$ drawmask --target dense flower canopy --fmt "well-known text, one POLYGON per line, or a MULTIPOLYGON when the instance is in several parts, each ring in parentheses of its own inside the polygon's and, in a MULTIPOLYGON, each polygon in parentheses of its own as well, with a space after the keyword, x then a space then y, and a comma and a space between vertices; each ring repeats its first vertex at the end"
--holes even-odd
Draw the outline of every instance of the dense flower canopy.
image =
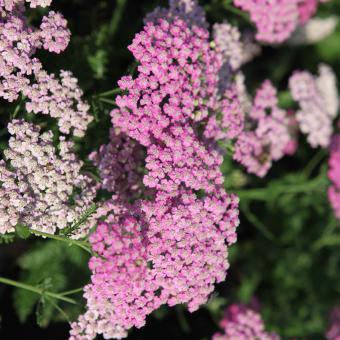
MULTIPOLYGON (((244 255, 238 248, 229 259, 230 248, 238 240, 239 208, 247 222, 240 233, 244 248, 272 254, 272 249, 289 248, 308 221, 308 217, 294 219, 288 229, 276 220, 274 229, 270 210, 276 205, 286 214, 293 211, 289 200, 306 188, 316 191, 318 200, 328 188, 328 199, 323 195, 327 213, 331 213, 332 223, 340 221, 340 121, 335 125, 339 109, 339 97, 335 72, 326 64, 319 64, 319 74, 273 65, 278 70, 267 75, 269 67, 256 68, 256 78, 248 79, 248 67, 253 59, 269 50, 275 55, 278 45, 287 40, 287 47, 317 42, 335 29, 338 18, 312 18, 321 0, 235 0, 219 4, 215 1, 202 8, 196 0, 170 0, 167 8, 158 7, 145 16, 143 26, 128 48, 135 60, 123 77, 117 63, 118 88, 99 93, 107 85, 88 84, 69 70, 57 70, 44 61, 44 55, 59 54, 67 48, 71 38, 66 19, 56 10, 42 9, 35 11, 35 7, 50 7, 52 0, 0 0, 0 98, 8 115, 0 118, 5 127, 0 130, 0 244, 15 237, 44 236, 87 251, 92 256, 82 261, 88 276, 81 288, 60 293, 54 283, 37 280, 29 291, 41 298, 39 304, 50 304, 65 316, 54 299, 77 305, 69 296, 82 290, 87 309, 72 314, 70 340, 90 340, 100 336, 107 339, 127 337, 130 329, 143 327, 148 316, 161 307, 182 305, 192 313, 204 305, 210 310, 209 301, 220 298, 214 292, 216 285, 226 280, 231 260, 236 264, 231 283, 240 286, 238 294, 244 302, 262 283, 257 265, 249 285, 244 287, 244 272, 238 271, 244 255), (313 152, 316 147, 324 148, 297 174, 282 175, 286 166, 280 160, 289 154, 302 163, 306 161, 305 148, 313 152), (222 20, 211 26, 213 6, 231 10, 234 16, 215 15, 222 20), (257 218, 262 203, 270 225, 257 218), (255 213, 250 210, 251 198, 260 202, 255 213), (307 143, 298 143, 299 131, 306 135, 307 143), (322 166, 323 158, 329 153, 328 168, 322 166), (264 178, 269 172, 273 183, 265 184, 264 178), (265 240, 263 249, 252 244, 257 241, 265 240), (237 15, 246 25, 238 25, 237 15), (205 8, 209 11, 209 23, 205 15, 205 8)), ((213 335, 213 340, 279 339, 278 335, 267 331, 258 309, 244 304, 230 304, 220 324, 222 331, 213 335)), ((85 41, 87 53, 95 46, 95 54, 84 58, 92 70, 109 66, 101 44, 109 45, 118 19, 114 18, 96 35, 75 41, 73 49, 85 41)), ((326 336, 330 339, 338 339, 338 308, 332 312, 332 324, 326 336)), ((328 243, 312 239, 313 235, 333 232, 328 227, 325 232, 313 231, 307 237, 314 250, 328 243)), ((296 259, 296 270, 303 272, 311 263, 306 257, 296 259)), ((220 307, 236 298, 231 295, 222 299, 220 307)), ((123 1, 115 13, 118 18, 125 5, 123 1)), ((281 280, 282 266, 272 276, 281 280)), ((90 71, 80 64, 85 73, 90 71)))

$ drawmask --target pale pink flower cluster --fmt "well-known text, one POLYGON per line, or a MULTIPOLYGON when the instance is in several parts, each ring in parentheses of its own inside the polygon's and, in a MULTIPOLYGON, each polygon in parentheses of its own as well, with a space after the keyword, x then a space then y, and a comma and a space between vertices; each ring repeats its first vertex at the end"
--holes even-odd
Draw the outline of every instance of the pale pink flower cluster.
POLYGON ((15 101, 22 90, 30 85, 29 76, 33 75, 42 68, 40 61, 33 56, 36 49, 42 47, 49 50, 59 52, 65 49, 70 39, 70 33, 66 27, 66 20, 58 13, 50 12, 48 16, 43 17, 40 29, 34 29, 28 25, 24 16, 24 7, 20 6, 14 6, 7 16, 0 18, 0 96, 9 101, 15 101))
POLYGON ((233 0, 234 5, 249 13, 251 20, 255 23, 257 30, 256 39, 263 42, 270 43, 281 43, 290 37, 291 35, 300 24, 304 24, 309 18, 315 14, 318 4, 318 0, 274 0, 270 1, 258 0, 233 0))
POLYGON ((247 171, 261 177, 265 176, 272 164, 272 160, 278 160, 283 157, 292 138, 289 127, 290 121, 286 111, 278 107, 277 91, 270 81, 266 80, 257 91, 251 110, 247 119, 245 131, 238 136, 235 147, 234 159, 244 165, 247 169, 247 171))
POLYGON ((328 331, 327 329, 326 338, 328 340, 339 340, 340 338, 340 307, 334 307, 331 312, 330 315, 330 325, 328 331))
POLYGON ((270 332, 265 331, 265 325, 259 312, 250 307, 246 305, 240 304, 232 304, 226 309, 225 314, 223 318, 220 322, 220 327, 223 329, 224 333, 219 332, 213 335, 212 340, 279 340, 280 338, 277 334, 270 332))
POLYGON ((60 80, 56 78, 54 74, 49 74, 43 70, 36 72, 36 82, 23 90, 23 94, 27 97, 26 108, 27 112, 46 114, 58 120, 58 124, 61 132, 65 134, 72 134, 79 137, 83 136, 87 128, 88 124, 92 121, 93 117, 89 115, 89 105, 82 100, 83 91, 79 88, 77 80, 70 71, 60 71, 60 80))
POLYGON ((216 52, 222 54, 223 62, 228 64, 232 71, 238 70, 243 64, 249 61, 255 57, 260 51, 260 47, 253 42, 250 33, 242 35, 237 27, 232 25, 227 22, 213 24, 213 35, 214 41, 216 45, 216 52))
MULTIPOLYGON (((23 8, 24 4, 25 4, 25 0, 4 0, 0 0, 0 18, 6 16, 16 8, 20 7, 23 8)), ((30 5, 31 9, 39 6, 44 7, 48 6, 51 4, 52 0, 26 0, 30 5)))
POLYGON ((315 17, 309 20, 306 24, 299 27, 294 33, 288 42, 291 45, 298 45, 311 44, 316 43, 326 38, 332 34, 335 30, 339 22, 339 18, 335 15, 332 15, 325 18, 315 17))
POLYGON ((300 109, 296 114, 296 118, 303 133, 307 134, 307 139, 312 148, 317 146, 326 147, 329 145, 333 130, 332 123, 338 112, 339 108, 339 96, 337 90, 336 78, 332 70, 329 66, 323 64, 319 66, 319 76, 314 76, 306 71, 297 71, 289 78, 289 87, 291 91, 293 99, 299 103, 300 109))
MULTIPOLYGON (((13 120, 8 126, 8 131, 12 135, 9 141, 9 148, 4 151, 6 162, 2 160, 0 164, 0 191, 1 195, 0 210, 0 233, 12 232, 18 223, 23 224, 33 229, 53 234, 58 229, 63 229, 79 218, 91 204, 96 194, 95 187, 90 177, 81 173, 82 162, 78 160, 73 152, 73 143, 66 141, 64 137, 60 137, 58 153, 53 144, 53 135, 51 131, 41 132, 39 127, 21 120, 13 120)), ((74 237, 81 236, 91 225, 84 225, 83 229, 78 231, 74 237)))
POLYGON ((31 8, 35 8, 39 6, 44 7, 50 6, 50 5, 52 2, 52 0, 0 0, 0 14, 2 10, 5 11, 11 12, 16 6, 24 4, 25 2, 29 3, 31 8))
POLYGON ((49 11, 48 16, 44 16, 41 23, 40 28, 39 36, 42 42, 44 49, 55 53, 59 53, 65 50, 68 45, 70 38, 70 32, 66 29, 67 25, 67 22, 61 14, 53 11, 49 11))
POLYGON ((340 220, 340 135, 338 134, 333 137, 330 149, 331 154, 330 152, 329 167, 328 176, 332 184, 328 190, 328 197, 336 217, 340 220))
MULTIPOLYGON (((228 247, 236 241, 236 228, 238 224, 238 197, 225 193, 220 169, 223 159, 212 140, 205 137, 205 126, 215 108, 224 106, 237 112, 230 97, 226 96, 224 103, 218 95, 218 73, 222 61, 210 46, 208 31, 200 25, 193 25, 190 17, 187 24, 185 15, 176 10, 174 15, 171 8, 168 14, 163 10, 158 10, 166 19, 155 18, 147 22, 142 32, 136 35, 129 49, 139 62, 137 78, 123 77, 119 82, 120 88, 128 93, 115 99, 119 109, 112 111, 112 121, 116 130, 112 134, 114 145, 108 144, 92 157, 99 166, 104 185, 116 194, 112 200, 102 207, 102 213, 109 214, 91 237, 92 248, 103 257, 91 258, 90 267, 93 272, 91 282, 85 289, 88 310, 77 322, 72 324, 71 339, 91 339, 100 333, 106 338, 120 338, 126 336, 128 328, 144 326, 146 316, 163 304, 171 306, 181 303, 187 304, 189 310, 193 311, 206 302, 216 283, 224 280, 228 266, 228 247), (133 150, 136 146, 124 136, 134 139, 146 149, 145 167, 147 172, 143 177, 143 182, 147 189, 151 189, 149 199, 141 199, 129 204, 120 197, 120 186, 124 183, 138 183, 135 157, 133 150), (117 162, 118 176, 113 176, 105 161, 118 159, 121 152, 119 138, 131 145, 123 162, 117 162), (128 169, 126 176, 121 175, 121 167, 128 169), (123 134, 120 138, 116 133, 123 134), (110 216, 110 206, 113 210, 110 216)), ((225 123, 227 136, 239 133, 240 123, 225 123)))
MULTIPOLYGON (((60 80, 53 75, 47 74, 42 68, 41 62, 34 55, 36 49, 42 48, 52 52, 59 53, 67 48, 70 38, 70 33, 67 27, 67 23, 61 14, 51 11, 43 18, 39 29, 35 29, 26 23, 24 1, 4 1, 5 16, 0 14, 0 96, 6 100, 12 102, 18 99, 20 93, 27 97, 28 101, 26 109, 30 112, 47 114, 58 119, 61 132, 68 134, 72 132, 77 136, 83 136, 88 124, 93 119, 89 114, 89 106, 81 100, 82 93, 77 84, 77 80, 68 72, 62 71, 60 80)), ((51 1, 31 1, 32 8, 38 5, 48 6, 51 1)))

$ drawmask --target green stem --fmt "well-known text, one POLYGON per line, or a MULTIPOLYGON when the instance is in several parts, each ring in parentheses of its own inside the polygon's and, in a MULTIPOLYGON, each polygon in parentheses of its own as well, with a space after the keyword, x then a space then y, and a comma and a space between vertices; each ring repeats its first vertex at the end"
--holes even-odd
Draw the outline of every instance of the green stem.
POLYGON ((318 240, 313 244, 312 248, 316 251, 326 246, 332 246, 339 245, 340 243, 340 234, 336 235, 332 234, 336 228, 337 229, 340 225, 340 223, 333 215, 330 222, 326 227, 323 232, 322 235, 319 240, 318 240))
POLYGON ((122 93, 123 91, 122 89, 118 87, 119 88, 115 88, 111 90, 98 94, 98 97, 102 97, 109 96, 109 95, 122 93))
POLYGON ((318 190, 323 187, 324 178, 318 177, 313 180, 305 183, 289 185, 270 186, 263 188, 248 189, 242 190, 238 190, 234 191, 240 198, 242 200, 249 199, 263 201, 271 200, 273 197, 273 195, 276 196, 280 194, 294 194, 308 192, 318 190))
POLYGON ((175 309, 177 318, 181 328, 184 333, 190 333, 190 327, 185 317, 184 312, 182 306, 176 306, 175 309))
POLYGON ((340 235, 330 235, 332 236, 327 236, 322 238, 314 243, 313 248, 315 251, 319 250, 324 247, 329 246, 336 246, 340 245, 340 235))
POLYGON ((83 287, 79 288, 78 288, 71 290, 63 292, 60 293, 61 296, 63 296, 75 294, 83 291, 83 287))
POLYGON ((115 105, 116 105, 116 102, 115 101, 104 98, 100 98, 99 96, 98 100, 99 98, 99 101, 110 104, 115 105))
POLYGON ((109 36, 113 36, 116 32, 119 26, 120 22, 121 21, 123 12, 127 3, 127 0, 117 0, 117 5, 109 26, 109 31, 108 29, 109 36))
POLYGON ((66 322, 70 322, 70 319, 66 312, 61 308, 58 305, 58 304, 53 301, 54 300, 47 297, 46 298, 58 312, 62 315, 66 322))
POLYGON ((72 304, 77 304, 77 302, 73 299, 66 297, 65 297, 60 294, 47 291, 43 289, 24 283, 5 278, 4 277, 0 277, 0 283, 1 283, 19 288, 27 290, 33 292, 42 296, 44 295, 48 297, 54 298, 72 304))
POLYGON ((250 223, 251 222, 268 240, 273 241, 275 240, 275 236, 274 235, 269 229, 266 225, 262 224, 264 223, 258 219, 255 214, 252 213, 249 208, 249 204, 248 203, 244 204, 241 204, 240 207, 243 212, 250 223))
POLYGON ((232 5, 227 1, 223 4, 225 9, 230 12, 239 16, 246 21, 251 24, 253 24, 250 19, 248 14, 245 12, 237 8, 232 5))
POLYGON ((21 106, 20 103, 16 106, 16 107, 14 111, 11 116, 12 119, 14 119, 17 115, 19 111, 21 106))
POLYGON ((44 237, 60 241, 67 243, 70 245, 74 245, 79 247, 88 252, 89 254, 94 255, 95 255, 90 248, 90 246, 88 242, 84 241, 75 240, 65 237, 58 235, 50 234, 46 233, 33 229, 28 228, 29 232, 35 235, 44 237))
POLYGON ((325 157, 326 154, 324 150, 322 149, 315 154, 307 164, 303 171, 304 176, 307 178, 309 178, 313 171, 324 157, 325 157))

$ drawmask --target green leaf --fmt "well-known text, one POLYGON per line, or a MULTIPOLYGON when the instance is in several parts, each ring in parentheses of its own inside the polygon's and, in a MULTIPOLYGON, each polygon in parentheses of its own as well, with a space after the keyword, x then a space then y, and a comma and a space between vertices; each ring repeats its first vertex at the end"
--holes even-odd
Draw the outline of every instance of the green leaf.
POLYGON ((93 203, 83 214, 80 218, 72 223, 71 226, 65 228, 59 233, 65 236, 69 236, 71 235, 85 223, 86 223, 89 218, 96 212, 97 207, 95 203, 93 203))
POLYGON ((17 224, 15 228, 16 230, 17 235, 21 238, 23 239, 27 239, 30 235, 31 234, 28 227, 24 225, 20 224, 17 224))
POLYGON ((8 234, 0 235, 0 244, 8 244, 14 242, 15 238, 15 234, 14 233, 10 233, 8 234))
POLYGON ((35 293, 26 290, 20 289, 16 289, 14 293, 14 306, 18 317, 20 321, 20 322, 24 323, 33 310, 35 305, 39 301, 39 297, 40 296, 35 293))
MULTIPOLYGON (((89 273, 87 265, 88 261, 88 256, 82 250, 75 247, 70 247, 66 244, 56 241, 46 241, 37 242, 32 249, 19 258, 19 267, 21 268, 20 281, 29 284, 34 285, 51 292, 61 292, 65 290, 70 290, 75 288, 75 281, 78 286, 86 284, 89 280, 89 273)), ((17 314, 21 322, 24 322, 33 311, 36 305, 37 322, 40 326, 45 327, 52 321, 61 320, 65 321, 65 316, 55 312, 58 301, 52 301, 46 298, 41 301, 39 295, 22 289, 14 289, 14 306, 17 314)), ((71 306, 61 303, 62 308, 73 318, 81 312, 80 305, 71 306)), ((82 298, 79 294, 78 298, 82 298)))

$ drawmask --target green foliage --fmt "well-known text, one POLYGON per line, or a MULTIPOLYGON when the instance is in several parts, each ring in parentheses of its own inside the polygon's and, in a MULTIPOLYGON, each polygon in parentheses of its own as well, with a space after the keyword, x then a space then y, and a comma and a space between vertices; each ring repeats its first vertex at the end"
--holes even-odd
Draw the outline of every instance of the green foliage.
POLYGON ((15 238, 15 234, 11 233, 8 234, 0 235, 0 244, 9 244, 13 242, 14 242, 15 238))
POLYGON ((65 236, 70 236, 74 234, 83 224, 87 222, 90 217, 96 212, 97 208, 96 204, 94 202, 82 215, 79 219, 75 221, 68 227, 61 230, 60 234, 64 235, 65 236))
POLYGON ((16 225, 15 229, 17 234, 19 238, 24 239, 28 239, 31 234, 28 227, 19 223, 19 224, 16 225))
MULTIPOLYGON (((75 288, 75 284, 81 286, 88 281, 88 271, 86 267, 87 259, 86 253, 77 247, 71 247, 60 242, 44 240, 36 243, 34 247, 23 255, 19 260, 19 265, 22 271, 20 281, 32 285, 37 286, 43 289, 52 292, 60 292, 69 289, 75 288)), ((14 292, 14 305, 20 321, 25 322, 36 306, 37 321, 39 325, 44 327, 48 325, 50 321, 62 320, 65 321, 65 314, 72 318, 81 312, 80 306, 71 306, 61 302, 60 307, 57 300, 22 289, 16 288, 14 292)))

